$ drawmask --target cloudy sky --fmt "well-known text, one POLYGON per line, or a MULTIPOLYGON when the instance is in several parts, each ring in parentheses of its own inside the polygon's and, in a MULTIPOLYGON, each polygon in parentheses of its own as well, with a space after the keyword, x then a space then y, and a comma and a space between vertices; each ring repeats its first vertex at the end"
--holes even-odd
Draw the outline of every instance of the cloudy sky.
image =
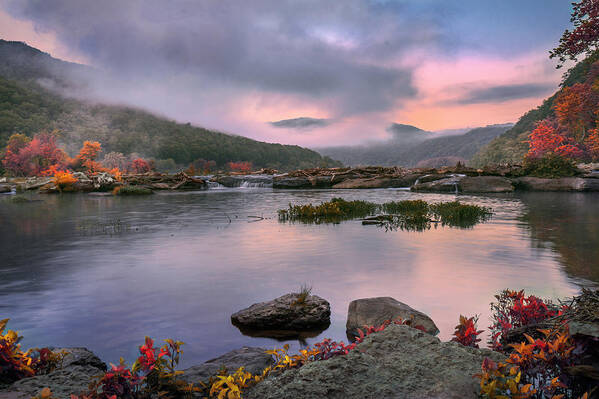
POLYGON ((514 121, 553 92, 560 82, 562 70, 555 70, 555 62, 548 59, 548 50, 554 47, 569 24, 570 1, 566 0, 396 0, 251 0, 184 0, 178 1, 146 0, 0 0, 0 39, 24 41, 61 59, 93 65, 111 78, 96 83, 89 94, 107 101, 134 104, 182 121, 267 141, 316 146, 359 143, 387 138, 390 123, 411 124, 427 130, 453 129, 514 121))

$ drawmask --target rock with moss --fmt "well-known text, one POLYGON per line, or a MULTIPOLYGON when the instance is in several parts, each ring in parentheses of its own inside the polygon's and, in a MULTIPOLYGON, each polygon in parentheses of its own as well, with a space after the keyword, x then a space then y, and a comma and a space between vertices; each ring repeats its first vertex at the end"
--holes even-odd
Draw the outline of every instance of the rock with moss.
POLYGON ((347 355, 334 357, 328 360, 311 362, 297 369, 288 370, 277 376, 271 377, 251 388, 243 397, 249 399, 319 399, 323 398, 336 399, 378 399, 391 398, 414 399, 478 399, 479 381, 473 376, 480 371, 482 362, 486 356, 495 361, 506 360, 502 354, 485 349, 476 349, 462 346, 452 342, 443 343, 437 338, 418 330, 406 326, 392 325, 381 332, 369 335, 366 339, 347 355))
POLYGON ((304 296, 300 293, 291 293, 282 296, 271 301, 258 303, 254 304, 247 308, 234 313, 231 317, 232 323, 241 329, 262 330, 293 330, 300 331, 326 328, 330 323, 330 305, 328 301, 315 295, 306 295, 304 296))

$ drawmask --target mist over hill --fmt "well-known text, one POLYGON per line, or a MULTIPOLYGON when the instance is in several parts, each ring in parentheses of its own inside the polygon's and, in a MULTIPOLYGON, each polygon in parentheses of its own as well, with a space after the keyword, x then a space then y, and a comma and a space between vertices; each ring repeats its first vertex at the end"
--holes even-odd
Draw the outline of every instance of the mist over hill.
POLYGON ((317 149, 321 154, 331 157, 351 166, 364 165, 398 165, 408 167, 413 167, 419 165, 428 165, 426 161, 430 161, 433 166, 453 165, 458 161, 466 163, 484 146, 513 126, 512 124, 501 124, 475 128, 461 134, 459 130, 442 133, 428 132, 410 125, 393 124, 388 128, 391 138, 385 142, 359 146, 346 146, 322 148, 317 149))
POLYGON ((60 60, 23 43, 0 40, 0 148, 4 147, 9 136, 14 133, 22 133, 31 136, 43 130, 60 130, 62 143, 72 155, 85 140, 101 141, 105 153, 114 151, 126 154, 136 153, 174 165, 186 165, 198 159, 214 160, 220 168, 230 161, 251 161, 255 167, 265 167, 287 170, 320 166, 337 166, 341 164, 312 150, 293 145, 272 144, 177 122, 134 107, 101 103, 83 98, 88 81, 102 73, 93 68, 60 60))

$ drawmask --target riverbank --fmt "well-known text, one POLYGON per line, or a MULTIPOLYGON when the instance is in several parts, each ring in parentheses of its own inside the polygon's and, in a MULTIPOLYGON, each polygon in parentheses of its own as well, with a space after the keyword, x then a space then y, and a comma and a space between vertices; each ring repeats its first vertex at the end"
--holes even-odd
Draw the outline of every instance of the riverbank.
POLYGON ((278 175, 274 170, 262 170, 246 174, 233 173, 210 176, 190 176, 182 172, 175 174, 168 174, 153 172, 142 174, 115 176, 105 173, 87 175, 81 172, 74 173, 75 182, 66 187, 62 186, 50 177, 0 178, 0 192, 37 190, 41 193, 110 191, 122 186, 130 186, 152 191, 169 190, 204 190, 214 187, 271 187, 275 189, 341 189, 404 188, 419 192, 480 193, 501 193, 519 191, 599 192, 599 164, 594 164, 580 165, 574 176, 554 177, 540 177, 525 174, 520 166, 492 167, 477 169, 459 166, 436 169, 432 168, 370 167, 350 168, 319 168, 300 170, 278 175))

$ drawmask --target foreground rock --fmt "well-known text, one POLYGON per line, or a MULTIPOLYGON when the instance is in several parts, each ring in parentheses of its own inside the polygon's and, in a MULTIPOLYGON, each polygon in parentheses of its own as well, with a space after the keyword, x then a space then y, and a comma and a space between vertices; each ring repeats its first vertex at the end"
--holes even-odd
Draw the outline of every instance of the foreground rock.
POLYGON ((355 350, 344 356, 338 356, 328 360, 309 363, 300 368, 286 371, 279 376, 269 378, 252 388, 244 397, 252 399, 319 399, 323 398, 366 399, 400 398, 405 399, 463 399, 476 398, 479 391, 479 382, 472 376, 480 371, 481 363, 486 356, 496 361, 504 360, 502 355, 487 349, 466 348, 455 343, 443 343, 437 338, 407 326, 391 325, 381 332, 369 335, 355 350))
POLYGON ((10 185, 6 184, 0 184, 0 193, 5 193, 10 192, 12 191, 12 187, 10 185))
POLYGON ((398 301, 391 297, 375 297, 355 300, 349 303, 348 316, 346 326, 346 332, 349 339, 354 341, 354 337, 358 335, 358 329, 364 328, 364 326, 378 326, 389 320, 395 320, 399 318, 403 320, 411 320, 412 327, 421 326, 429 334, 434 335, 438 334, 439 330, 432 319, 425 314, 412 308, 408 305, 398 301))
POLYGON ((317 329, 327 327, 330 323, 330 306, 329 302, 315 295, 308 295, 303 302, 299 300, 301 294, 291 293, 280 297, 268 302, 257 303, 232 315, 231 318, 233 324, 241 328, 256 330, 294 330, 301 331, 317 329))
POLYGON ((262 370, 274 363, 271 355, 265 353, 266 349, 254 347, 245 347, 231 351, 219 357, 209 360, 202 364, 197 366, 193 366, 183 371, 183 374, 179 377, 187 382, 196 384, 201 381, 206 382, 211 376, 215 376, 224 367, 230 373, 235 372, 238 368, 243 367, 247 371, 253 374, 260 374, 262 370))
POLYGON ((38 394, 43 388, 47 387, 51 389, 54 397, 59 398, 70 398, 70 394, 78 394, 87 391, 90 383, 94 378, 102 374, 106 369, 106 365, 95 355, 90 351, 85 348, 55 348, 54 351, 59 351, 64 350, 68 352, 63 361, 62 367, 48 374, 22 379, 14 383, 4 391, 0 391, 0 397, 10 392, 12 396, 17 397, 30 398, 38 394))

